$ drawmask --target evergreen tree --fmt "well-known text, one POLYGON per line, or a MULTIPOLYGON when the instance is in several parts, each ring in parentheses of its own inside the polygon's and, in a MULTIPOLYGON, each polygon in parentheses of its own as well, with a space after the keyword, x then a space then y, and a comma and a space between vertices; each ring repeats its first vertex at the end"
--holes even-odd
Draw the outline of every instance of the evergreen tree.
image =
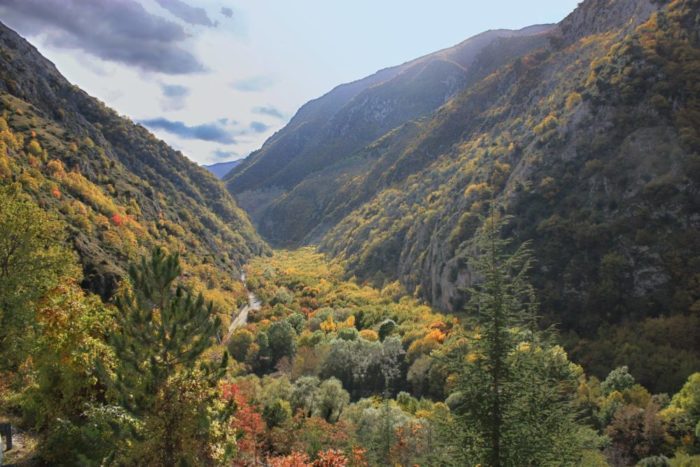
POLYGON ((537 304, 527 275, 533 260, 526 243, 510 254, 509 241, 500 236, 505 222, 492 213, 475 242, 472 269, 476 282, 469 291, 468 312, 473 319, 474 332, 465 332, 454 342, 447 363, 454 376, 455 391, 447 401, 453 410, 454 422, 446 440, 454 454, 457 463, 487 465, 491 467, 533 465, 567 465, 576 461, 581 452, 582 432, 571 413, 569 398, 573 396, 581 369, 570 363, 562 349, 551 344, 549 338, 537 329, 536 316, 537 304))
MULTIPOLYGON (((201 428, 214 423, 209 408, 218 401, 217 384, 224 374, 227 362, 226 352, 218 365, 203 361, 202 355, 212 344, 220 329, 220 319, 213 319, 212 303, 207 304, 201 295, 195 296, 182 286, 174 284, 182 272, 177 253, 169 255, 160 249, 155 249, 149 259, 143 258, 140 264, 131 267, 129 272, 130 286, 123 289, 116 301, 118 330, 111 340, 120 364, 116 373, 116 388, 122 405, 143 421, 143 430, 135 434, 144 447, 136 455, 138 462, 167 466, 192 461, 195 453, 184 447, 191 438, 199 438, 200 443, 205 445, 212 430, 201 428)), ((230 407, 218 412, 222 422, 231 415, 230 407)))

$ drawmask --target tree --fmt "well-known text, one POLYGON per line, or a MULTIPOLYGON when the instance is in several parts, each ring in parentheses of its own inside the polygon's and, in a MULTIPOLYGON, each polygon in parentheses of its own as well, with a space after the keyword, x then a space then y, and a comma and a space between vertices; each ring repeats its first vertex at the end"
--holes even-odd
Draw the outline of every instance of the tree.
POLYGON ((601 389, 606 396, 615 391, 621 392, 631 387, 635 384, 635 379, 629 372, 627 366, 621 366, 611 371, 606 378, 601 384, 601 389))
POLYGON ((291 397, 291 404, 294 412, 301 411, 305 417, 309 417, 313 412, 316 395, 320 382, 319 378, 312 376, 303 376, 295 382, 291 397))
POLYGON ((51 465, 98 465, 114 448, 109 429, 102 430, 95 417, 100 412, 104 413, 104 403, 107 398, 105 379, 100 373, 100 369, 112 370, 115 364, 112 350, 108 344, 106 336, 113 331, 113 310, 103 304, 99 297, 85 294, 76 283, 70 283, 56 287, 38 302, 36 317, 39 330, 32 352, 32 372, 34 384, 29 386, 22 397, 23 416, 46 434, 41 444, 41 459, 51 465))
POLYGON ((458 436, 451 434, 448 443, 455 449, 455 456, 470 465, 479 464, 495 467, 506 465, 548 465, 575 459, 581 452, 580 428, 571 414, 569 399, 574 395, 581 369, 569 362, 561 348, 551 345, 536 325, 536 304, 532 287, 527 278, 533 259, 526 244, 509 253, 509 241, 500 236, 506 220, 498 220, 493 213, 475 240, 471 266, 477 281, 469 291, 467 310, 474 319, 475 330, 455 338, 447 363, 454 376, 455 391, 448 401, 453 408, 458 436))
POLYGON ((59 283, 61 278, 79 277, 79 273, 74 255, 64 247, 65 233, 63 224, 41 209, 30 199, 13 187, 0 188, 0 370, 12 371, 23 361, 29 351, 28 346, 32 343, 36 322, 35 318, 34 303, 59 283))
POLYGON ((292 412, 290 403, 284 400, 278 399, 273 402, 268 404, 263 407, 262 416, 267 425, 270 429, 281 426, 286 421, 292 417, 292 412))
POLYGON ((245 329, 240 329, 235 331, 229 340, 228 345, 228 350, 231 356, 240 362, 244 362, 251 344, 254 342, 254 337, 252 333, 245 329))
POLYGON ((296 342, 295 344, 296 333, 291 324, 287 321, 278 321, 271 324, 267 332, 269 339, 269 346, 270 346, 272 362, 275 363, 284 357, 292 358, 296 350, 296 342))
POLYGON ((224 383, 224 398, 234 402, 236 406, 236 416, 231 422, 232 427, 236 430, 237 436, 237 460, 247 461, 252 465, 258 465, 261 440, 265 432, 265 422, 262 416, 248 400, 245 395, 237 385, 229 383, 224 383))
POLYGON ((122 405, 143 421, 142 444, 153 448, 141 450, 144 455, 150 455, 149 462, 169 466, 181 461, 191 461, 194 454, 184 443, 190 435, 206 446, 210 430, 201 428, 216 423, 224 424, 231 413, 232 404, 219 412, 219 419, 215 421, 209 409, 218 401, 217 384, 225 372, 227 357, 225 351, 219 365, 203 362, 202 355, 211 345, 220 328, 220 319, 211 319, 214 314, 211 303, 205 303, 201 294, 196 296, 176 282, 182 271, 177 254, 166 254, 162 249, 156 248, 149 259, 145 258, 129 269, 130 284, 123 288, 116 301, 118 330, 113 336, 112 341, 119 364, 116 373, 115 385, 122 405))
POLYGON ((314 415, 318 416, 332 423, 338 420, 344 408, 348 405, 350 398, 348 392, 343 389, 342 384, 337 378, 331 378, 322 382, 314 394, 313 409, 314 415))
POLYGON ((678 393, 674 395, 668 407, 661 412, 661 416, 666 420, 670 427, 670 430, 674 436, 680 439, 684 438, 689 441, 693 441, 693 447, 696 452, 700 452, 700 371, 689 376, 687 381, 678 393))

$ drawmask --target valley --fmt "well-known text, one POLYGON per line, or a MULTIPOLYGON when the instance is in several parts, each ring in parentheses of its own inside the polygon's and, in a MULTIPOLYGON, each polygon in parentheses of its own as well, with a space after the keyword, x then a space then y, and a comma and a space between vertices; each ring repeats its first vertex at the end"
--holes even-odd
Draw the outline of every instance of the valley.
MULTIPOLYGON (((559 23, 485 31, 458 44, 338 86, 304 105, 257 150, 241 160, 201 165, 64 78, 56 66, 11 28, 0 22, 0 421, 12 423, 22 442, 0 460, 25 466, 74 465, 329 467, 410 466, 599 466, 692 467, 700 464, 700 0, 586 0, 559 23)), ((170 124, 186 138, 231 146, 269 128, 257 119, 245 128, 231 118, 207 125, 170 124)), ((258 102, 253 113, 262 120, 285 117, 277 108, 258 102)), ((190 90, 158 81, 164 93, 174 93, 183 106, 190 90)), ((217 148, 217 161, 235 152, 217 148)), ((247 83, 246 94, 263 92, 247 83)))

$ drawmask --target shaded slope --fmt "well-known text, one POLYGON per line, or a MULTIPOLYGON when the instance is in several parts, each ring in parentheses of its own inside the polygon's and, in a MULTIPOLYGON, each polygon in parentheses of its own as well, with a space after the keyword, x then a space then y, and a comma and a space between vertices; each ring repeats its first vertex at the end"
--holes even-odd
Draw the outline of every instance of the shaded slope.
POLYGON ((326 193, 307 194, 310 183, 333 184, 335 176, 347 176, 369 161, 349 158, 364 147, 389 131, 411 120, 428 115, 461 90, 480 79, 504 62, 546 43, 549 26, 534 26, 520 31, 496 30, 478 35, 456 46, 377 73, 356 82, 339 86, 324 96, 303 106, 289 124, 266 142, 263 148, 250 156, 226 177, 227 187, 252 216, 264 237, 278 244, 295 244, 301 242, 319 223, 320 209, 326 202, 326 193), (482 54, 487 48, 491 56, 486 61, 482 54), (297 211, 293 218, 284 214, 297 211))
POLYGON ((233 160, 235 161, 221 162, 203 166, 210 172, 215 175, 218 179, 222 179, 234 168, 242 161, 239 160, 233 160))
POLYGON ((35 198, 44 208, 58 213, 70 225, 72 239, 84 265, 87 287, 106 296, 110 294, 118 278, 122 275, 125 262, 157 244, 181 251, 186 261, 193 265, 208 263, 223 273, 232 273, 246 259, 265 250, 265 246, 253 229, 244 212, 240 210, 220 182, 205 170, 157 139, 144 128, 119 115, 65 80, 51 63, 40 55, 37 50, 10 29, 0 24, 0 109, 6 123, 2 161, 2 183, 15 183, 35 198))
POLYGON ((627 360, 644 383, 656 388, 672 388, 698 364, 697 321, 691 317, 700 307, 700 214, 700 89, 697 78, 700 68, 700 1, 673 1, 657 14, 658 2, 588 0, 563 22, 552 46, 505 67, 463 92, 410 134, 379 145, 377 170, 348 180, 338 196, 349 198, 373 185, 378 192, 324 235, 322 249, 345 261, 351 275, 380 285, 397 279, 409 290, 446 309, 460 310, 465 296, 461 291, 473 281, 469 263, 471 241, 492 198, 502 203, 507 214, 512 214, 511 233, 520 241, 532 240, 538 262, 534 276, 548 319, 571 331, 576 356, 602 375, 619 359, 627 360), (655 348, 659 358, 646 360, 647 348, 655 348), (627 354, 622 356, 612 350, 626 345, 627 354), (676 361, 672 369, 653 362, 676 361), (660 380, 661 371, 675 374, 660 380), (675 317, 656 322, 658 315, 675 317))

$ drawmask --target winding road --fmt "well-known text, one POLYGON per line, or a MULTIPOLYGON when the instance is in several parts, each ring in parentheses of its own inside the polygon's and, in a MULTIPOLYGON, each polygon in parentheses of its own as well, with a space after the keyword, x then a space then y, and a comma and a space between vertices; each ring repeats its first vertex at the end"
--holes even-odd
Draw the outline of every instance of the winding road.
MULTIPOLYGON (((232 320, 227 333, 224 343, 227 343, 235 330, 246 325, 248 318, 249 311, 256 311, 261 309, 261 303, 257 297, 253 293, 248 290, 248 303, 240 308, 235 316, 232 320)), ((245 285, 245 274, 241 274, 241 280, 245 285)))

